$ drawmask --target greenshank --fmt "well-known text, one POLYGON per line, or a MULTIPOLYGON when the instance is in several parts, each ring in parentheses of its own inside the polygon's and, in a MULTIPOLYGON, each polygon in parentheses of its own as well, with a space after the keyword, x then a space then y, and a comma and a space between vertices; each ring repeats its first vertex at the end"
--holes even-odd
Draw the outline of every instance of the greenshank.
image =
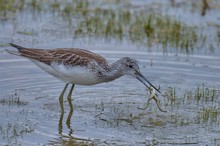
POLYGON ((161 92, 151 84, 150 81, 141 74, 139 66, 136 60, 132 58, 128 57, 124 57, 115 62, 111 64, 103 57, 95 53, 91 52, 87 50, 75 48, 68 48, 46 49, 39 49, 22 47, 15 44, 10 43, 11 46, 15 47, 18 51, 9 50, 5 50, 12 54, 24 57, 30 60, 43 70, 49 74, 65 82, 66 83, 64 88, 60 95, 59 99, 63 101, 63 96, 69 84, 72 84, 67 98, 71 98, 72 93, 75 84, 78 85, 92 85, 112 81, 120 77, 125 75, 129 75, 137 79, 145 85, 149 89, 150 89, 149 85, 155 89, 159 93, 161 92))

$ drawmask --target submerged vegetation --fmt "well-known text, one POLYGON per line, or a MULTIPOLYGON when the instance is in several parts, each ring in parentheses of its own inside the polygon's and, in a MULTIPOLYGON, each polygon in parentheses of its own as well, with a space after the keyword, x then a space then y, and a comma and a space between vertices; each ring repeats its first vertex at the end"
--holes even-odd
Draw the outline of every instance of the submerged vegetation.
POLYGON ((198 124, 201 124, 206 123, 210 125, 211 124, 215 124, 219 125, 220 123, 220 108, 218 107, 206 107, 204 108, 200 111, 197 113, 196 119, 196 123, 198 124))
POLYGON ((34 130, 35 125, 29 121, 26 121, 26 123, 19 123, 21 122, 14 123, 10 123, 10 122, 6 124, 4 124, 0 123, 0 137, 3 137, 1 138, 8 141, 8 145, 12 145, 10 144, 15 142, 13 141, 17 141, 17 139, 19 136, 22 137, 28 134, 33 132, 34 130))
MULTIPOLYGON (((74 38, 90 37, 110 39, 116 39, 122 41, 128 40, 134 43, 146 45, 150 48, 156 44, 163 48, 165 51, 169 48, 178 50, 185 53, 190 53, 196 48, 201 48, 207 41, 207 35, 198 32, 199 28, 187 24, 175 18, 168 15, 162 15, 159 10, 156 12, 147 7, 144 9, 136 9, 127 1, 106 1, 100 2, 95 5, 91 1, 85 0, 77 0, 57 2, 56 0, 50 1, 30 0, 32 1, 24 0, 19 1, 17 0, 0 0, 0 15, 1 19, 6 19, 15 18, 18 13, 23 11, 36 12, 51 13, 58 16, 68 23, 70 32, 74 38), (111 7, 117 3, 117 7, 111 7), (130 6, 130 10, 126 8, 130 6)), ((32 35, 32 33, 23 33, 21 34, 32 35)))
POLYGON ((21 100, 16 91, 14 94, 7 98, 0 98, 0 104, 5 105, 12 106, 16 105, 19 106, 23 106, 28 104, 28 102, 24 101, 21 100))
POLYGON ((209 88, 205 87, 205 85, 200 85, 202 86, 198 86, 195 91, 195 93, 193 96, 191 91, 186 92, 184 96, 187 97, 188 100, 191 100, 191 98, 194 98, 195 101, 196 99, 197 103, 202 102, 216 102, 218 96, 217 91, 217 89, 213 88, 215 87, 209 88))
POLYGON ((174 116, 176 120, 175 121, 181 125, 185 125, 190 123, 199 124, 220 124, 220 116, 219 99, 220 95, 218 90, 214 87, 207 87, 203 84, 198 86, 197 87, 197 88, 193 90, 185 91, 184 93, 178 94, 176 94, 180 92, 179 88, 178 90, 174 87, 168 87, 166 90, 165 95, 166 99, 164 105, 165 103, 166 107, 171 107, 172 110, 176 110, 180 107, 187 108, 191 108, 194 110, 190 112, 192 112, 197 113, 196 117, 193 117, 196 119, 190 120, 187 118, 180 117, 179 115, 174 116), (182 122, 184 121, 189 121, 187 122, 182 122))
MULTIPOLYGON (((127 90, 122 91, 119 98, 112 94, 107 98, 102 94, 94 92, 86 92, 87 88, 76 92, 76 96, 82 96, 85 98, 74 98, 74 109, 76 112, 70 110, 66 122, 67 130, 61 120, 57 121, 63 117, 59 113, 59 106, 52 96, 58 97, 49 93, 53 92, 48 90, 42 94, 50 96, 45 98, 37 98, 32 102, 29 98, 31 91, 22 96, 16 94, 0 98, 0 105, 3 109, 3 113, 8 116, 7 121, 0 122, 0 137, 7 141, 16 141, 17 137, 21 137, 39 130, 38 126, 59 126, 57 131, 62 135, 62 131, 77 136, 81 132, 89 135, 91 133, 86 133, 88 129, 100 127, 104 129, 104 133, 107 128, 126 132, 134 131, 129 134, 145 135, 149 131, 146 142, 149 135, 155 135, 156 143, 161 144, 168 139, 179 142, 186 134, 186 139, 192 136, 181 132, 187 131, 192 127, 199 130, 199 134, 195 136, 198 141, 202 139, 199 138, 203 133, 199 129, 208 128, 213 129, 220 125, 220 94, 218 85, 210 86, 203 84, 192 89, 182 90, 176 86, 163 89, 163 96, 159 96, 161 107, 168 113, 161 113, 156 106, 155 102, 151 102, 148 108, 141 110, 146 102, 147 95, 133 93, 128 86, 124 87, 122 82, 120 89, 126 88, 127 90), (162 134, 173 131, 181 135, 164 135, 162 134), (16 113, 15 120, 11 115, 15 111, 19 111, 16 113), (48 125, 42 124, 42 122, 48 121, 48 125), (35 121, 39 121, 35 129, 35 121), (39 109, 39 113, 35 111, 39 109), (102 98, 99 99, 96 95, 102 98)), ((154 8, 155 5, 137 6, 126 0, 115 0, 111 1, 107 0, 50 0, 45 1, 39 0, 0 0, 0 17, 1 25, 11 23, 10 30, 13 26, 13 35, 0 36, 0 47, 6 47, 9 41, 24 41, 41 42, 39 38, 47 40, 49 37, 54 42, 64 36, 63 38, 84 39, 94 39, 120 43, 133 44, 147 48, 160 49, 165 52, 180 52, 188 54, 202 48, 208 49, 219 48, 220 38, 220 31, 209 28, 220 28, 219 24, 208 22, 208 29, 204 26, 190 23, 167 13, 162 13, 159 8, 154 8), (34 21, 23 27, 19 23, 26 19, 34 21), (42 22, 40 25, 28 26, 38 21, 39 16, 42 22), (4 45, 2 39, 6 40, 4 45)), ((186 62, 193 66, 199 65, 210 71, 214 74, 218 74, 218 62, 206 67, 205 65, 213 62, 203 63, 207 59, 198 58, 200 63, 195 63, 187 58, 186 62)), ((158 72, 163 69, 162 61, 152 57, 150 62, 152 69, 157 69, 158 72), (155 66, 152 65, 155 59, 155 66)), ((65 141, 63 138, 55 140, 59 141, 63 140, 63 144, 75 144, 75 138, 65 141)), ((202 15, 206 14, 208 9, 212 9, 212 5, 204 3, 205 10, 202 15)), ((167 85, 165 80, 173 78, 166 76, 159 79, 164 80, 162 88, 167 85)), ((197 1, 192 10, 202 8, 197 1)), ((171 69, 182 68, 178 64, 172 64, 176 66, 171 69)), ((30 89, 35 88, 35 83, 29 83, 34 87, 27 87, 30 89)), ((36 86, 36 91, 40 90, 44 87, 36 86)), ((80 141, 80 144, 87 144, 87 141, 80 141)), ((114 143, 115 138, 111 138, 114 144, 118 144, 117 141, 114 143)), ((218 133, 219 129, 214 132, 207 131, 210 133, 218 133)), ((179 144, 189 144, 187 140, 185 142, 179 144)), ((166 72, 157 74, 163 76, 166 72)), ((172 63, 179 60, 174 58, 172 63)), ((27 21, 21 23, 22 25, 29 22, 27 21)), ((148 145, 158 145, 156 144, 145 144, 148 145)), ((191 69, 186 67, 184 70, 191 69)), ((149 73, 158 73, 153 71, 149 73)), ((45 87, 51 85, 48 83, 45 87)), ((175 7, 174 3, 171 7, 175 7)), ((14 79, 10 82, 14 83, 14 79)), ((197 79, 200 80, 203 76, 197 79)), ((202 144, 196 141, 195 143, 202 144)), ((217 77, 213 75, 212 78, 217 77)))
POLYGON ((128 102, 130 103, 115 103, 107 104, 102 102, 98 105, 96 105, 97 113, 95 117, 100 121, 104 123, 109 127, 119 127, 124 124, 131 125, 136 129, 140 124, 142 128, 162 127, 170 123, 180 126, 188 126, 198 124, 196 125, 207 126, 205 125, 214 126, 220 124, 220 113, 219 102, 220 92, 214 87, 208 87, 203 84, 198 86, 194 89, 188 91, 182 92, 181 90, 174 87, 169 87, 165 89, 163 97, 160 97, 161 101, 161 105, 164 109, 168 111, 168 114, 165 114, 160 111, 152 101, 149 108, 144 109, 140 108, 143 103, 139 106, 137 106, 138 112, 134 109, 136 103, 128 102), (154 114, 150 114, 151 112, 153 113, 157 113, 155 117, 154 114), (199 95, 202 98, 198 98, 199 95))

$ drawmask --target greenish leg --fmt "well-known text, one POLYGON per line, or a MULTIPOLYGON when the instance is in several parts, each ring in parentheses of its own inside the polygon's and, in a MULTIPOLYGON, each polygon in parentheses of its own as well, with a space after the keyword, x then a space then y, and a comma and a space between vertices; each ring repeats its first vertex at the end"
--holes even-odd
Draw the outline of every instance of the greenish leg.
POLYGON ((72 84, 71 88, 68 95, 68 99, 71 99, 72 94, 75 84, 72 84))
POLYGON ((63 101, 63 97, 66 90, 69 84, 70 83, 66 83, 66 84, 64 88, 59 97, 60 106, 61 112, 62 113, 64 113, 63 101))
POLYGON ((59 97, 59 99, 61 114, 60 116, 58 128, 59 134, 62 134, 63 127, 62 123, 64 115, 64 110, 63 101, 63 97, 66 90, 69 84, 70 83, 66 83, 65 87, 64 88, 59 97))
POLYGON ((64 88, 59 97, 59 100, 62 101, 63 101, 63 97, 66 90, 69 84, 70 83, 66 83, 64 88))

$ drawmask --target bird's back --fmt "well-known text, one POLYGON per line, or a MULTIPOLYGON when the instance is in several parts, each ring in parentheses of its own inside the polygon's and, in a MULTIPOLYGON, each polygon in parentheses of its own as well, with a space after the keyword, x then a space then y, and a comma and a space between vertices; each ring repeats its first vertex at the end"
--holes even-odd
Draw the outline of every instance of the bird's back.
POLYGON ((89 62, 94 61, 98 63, 101 67, 105 68, 109 65, 108 64, 107 60, 103 57, 90 51, 82 49, 74 48, 67 48, 47 49, 41 49, 27 48, 19 46, 14 44, 9 44, 12 46, 18 49, 18 52, 12 51, 8 51, 9 53, 25 57, 29 59, 39 61, 48 65, 50 65, 54 62, 59 63, 66 65, 77 66, 75 65, 83 66, 87 65, 89 62))

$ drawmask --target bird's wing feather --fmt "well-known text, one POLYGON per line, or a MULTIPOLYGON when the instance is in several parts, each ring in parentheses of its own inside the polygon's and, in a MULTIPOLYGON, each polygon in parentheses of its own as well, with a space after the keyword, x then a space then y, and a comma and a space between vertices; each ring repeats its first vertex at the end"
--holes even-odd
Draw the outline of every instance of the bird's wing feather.
POLYGON ((65 65, 69 65, 73 66, 78 65, 87 65, 90 61, 94 61, 101 65, 101 66, 106 67, 108 66, 108 64, 107 60, 103 57, 99 55, 89 51, 81 49, 74 49, 76 48, 70 49, 50 49, 46 50, 42 49, 31 49, 25 48, 19 51, 20 55, 28 58, 37 60, 49 65, 54 62, 59 63, 61 63, 65 65))

